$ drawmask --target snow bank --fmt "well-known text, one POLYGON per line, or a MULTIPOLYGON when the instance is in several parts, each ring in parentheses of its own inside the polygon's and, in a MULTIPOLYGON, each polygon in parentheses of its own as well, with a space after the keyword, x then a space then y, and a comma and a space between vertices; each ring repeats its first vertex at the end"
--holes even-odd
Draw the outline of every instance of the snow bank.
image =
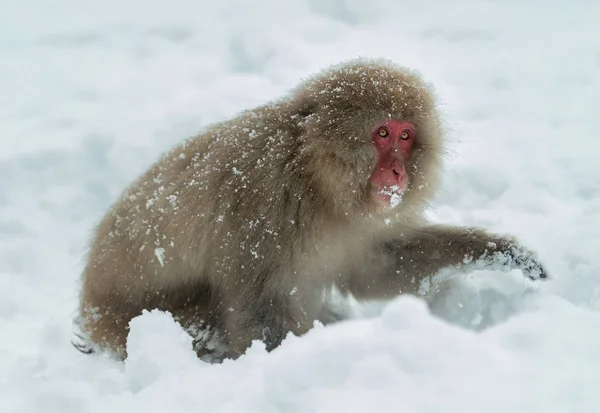
POLYGON ((600 400, 597 390, 600 294, 600 184, 597 97, 600 93, 600 4, 590 0, 561 1, 369 1, 309 0, 289 2, 226 0, 218 2, 176 1, 85 2, 70 0, 35 3, 5 0, 0 11, 0 125, 0 412, 33 412, 349 412, 597 412, 600 400), (208 124, 279 95, 317 69, 357 55, 382 56, 416 68, 437 85, 453 146, 444 177, 446 185, 430 214, 435 221, 484 226, 499 232, 512 232, 538 253, 555 278, 542 286, 529 284, 517 273, 478 272, 452 281, 431 297, 430 305, 414 297, 401 297, 391 303, 353 304, 357 319, 326 328, 318 326, 303 338, 290 337, 269 355, 258 342, 239 361, 210 366, 194 358, 188 338, 166 313, 150 312, 133 321, 127 363, 80 354, 71 347, 71 321, 77 306, 78 279, 91 229, 122 189, 166 149, 208 124))
POLYGON ((453 326, 431 315, 422 300, 407 296, 398 298, 387 306, 380 317, 356 320, 326 328, 317 327, 304 338, 289 336, 281 347, 268 354, 261 343, 256 342, 246 355, 235 362, 226 361, 221 365, 210 365, 197 360, 185 334, 169 315, 155 311, 133 320, 130 336, 130 358, 121 366, 105 360, 87 360, 64 353, 60 364, 48 353, 26 363, 20 360, 19 374, 11 370, 11 384, 16 391, 3 395, 3 405, 20 406, 11 411, 172 412, 204 411, 219 412, 287 412, 374 411, 381 412, 412 411, 418 412, 467 411, 505 412, 558 411, 593 412, 600 402, 595 377, 600 360, 597 353, 599 313, 587 312, 557 297, 545 297, 532 309, 503 326, 480 333, 453 326))

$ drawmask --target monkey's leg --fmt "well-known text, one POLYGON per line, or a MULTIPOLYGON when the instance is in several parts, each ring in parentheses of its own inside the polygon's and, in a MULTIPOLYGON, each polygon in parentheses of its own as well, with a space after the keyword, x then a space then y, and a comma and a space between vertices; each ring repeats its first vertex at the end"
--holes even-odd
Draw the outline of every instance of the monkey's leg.
POLYGON ((253 340, 259 340, 265 342, 268 348, 270 343, 268 338, 269 332, 275 328, 267 322, 269 317, 260 315, 259 306, 255 304, 259 302, 258 297, 251 300, 243 300, 249 302, 245 305, 232 305, 228 308, 224 310, 224 317, 223 336, 225 340, 227 349, 225 355, 227 358, 236 359, 245 353, 247 349, 251 344, 253 340))
POLYGON ((320 296, 309 289, 299 288, 292 296, 284 296, 277 290, 272 293, 256 297, 245 297, 243 301, 247 305, 232 306, 226 310, 225 323, 225 336, 228 343, 228 357, 236 358, 242 355, 255 339, 265 343, 267 351, 271 351, 280 345, 290 331, 297 336, 301 336, 313 327, 313 319, 316 319, 320 308, 317 304, 320 296))
POLYGON ((420 281, 429 276, 433 276, 443 269, 447 268, 459 271, 470 271, 478 269, 487 269, 508 271, 519 268, 525 276, 535 280, 548 278, 547 272, 533 253, 522 246, 513 237, 491 234, 481 229, 433 225, 404 233, 397 238, 382 241, 373 246, 369 256, 361 262, 354 262, 348 276, 340 278, 340 286, 357 297, 372 298, 388 298, 403 292, 415 293, 419 287, 420 281))

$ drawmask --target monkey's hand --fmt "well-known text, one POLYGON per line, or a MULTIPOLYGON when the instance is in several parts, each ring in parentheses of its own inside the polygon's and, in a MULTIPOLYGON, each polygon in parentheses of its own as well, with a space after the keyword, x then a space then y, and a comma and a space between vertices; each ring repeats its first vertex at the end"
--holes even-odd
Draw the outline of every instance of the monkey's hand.
POLYGON ((523 247, 514 239, 508 239, 501 243, 507 243, 502 250, 495 253, 494 255, 500 254, 500 261, 507 258, 510 262, 508 263, 510 267, 521 270, 524 276, 525 276, 532 280, 545 280, 549 278, 547 271, 538 259, 535 253, 523 247))

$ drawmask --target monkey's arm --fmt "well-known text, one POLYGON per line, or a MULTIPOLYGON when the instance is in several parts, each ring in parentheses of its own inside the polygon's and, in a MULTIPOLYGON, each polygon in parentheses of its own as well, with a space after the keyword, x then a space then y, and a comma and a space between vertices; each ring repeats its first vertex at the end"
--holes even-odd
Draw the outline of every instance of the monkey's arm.
POLYGON ((526 249, 511 237, 491 234, 481 229, 433 225, 415 230, 407 231, 400 236, 391 239, 375 242, 367 257, 359 262, 354 260, 352 267, 340 281, 340 287, 358 297, 367 298, 388 298, 403 292, 415 293, 418 289, 421 281, 426 277, 435 275, 440 271, 447 268, 462 272, 466 272, 478 269, 485 269, 509 271, 515 269, 521 270, 523 274, 533 280, 548 278, 547 272, 532 252, 526 249))

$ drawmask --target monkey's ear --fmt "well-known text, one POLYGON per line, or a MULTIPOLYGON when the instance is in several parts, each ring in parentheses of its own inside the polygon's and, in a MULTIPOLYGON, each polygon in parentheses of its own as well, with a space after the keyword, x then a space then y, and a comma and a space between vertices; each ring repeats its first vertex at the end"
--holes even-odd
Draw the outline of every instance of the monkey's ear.
POLYGON ((315 114, 318 108, 318 104, 314 101, 313 100, 305 99, 304 101, 300 102, 300 103, 297 108, 297 112, 299 116, 304 117, 308 117, 311 115, 315 114))

